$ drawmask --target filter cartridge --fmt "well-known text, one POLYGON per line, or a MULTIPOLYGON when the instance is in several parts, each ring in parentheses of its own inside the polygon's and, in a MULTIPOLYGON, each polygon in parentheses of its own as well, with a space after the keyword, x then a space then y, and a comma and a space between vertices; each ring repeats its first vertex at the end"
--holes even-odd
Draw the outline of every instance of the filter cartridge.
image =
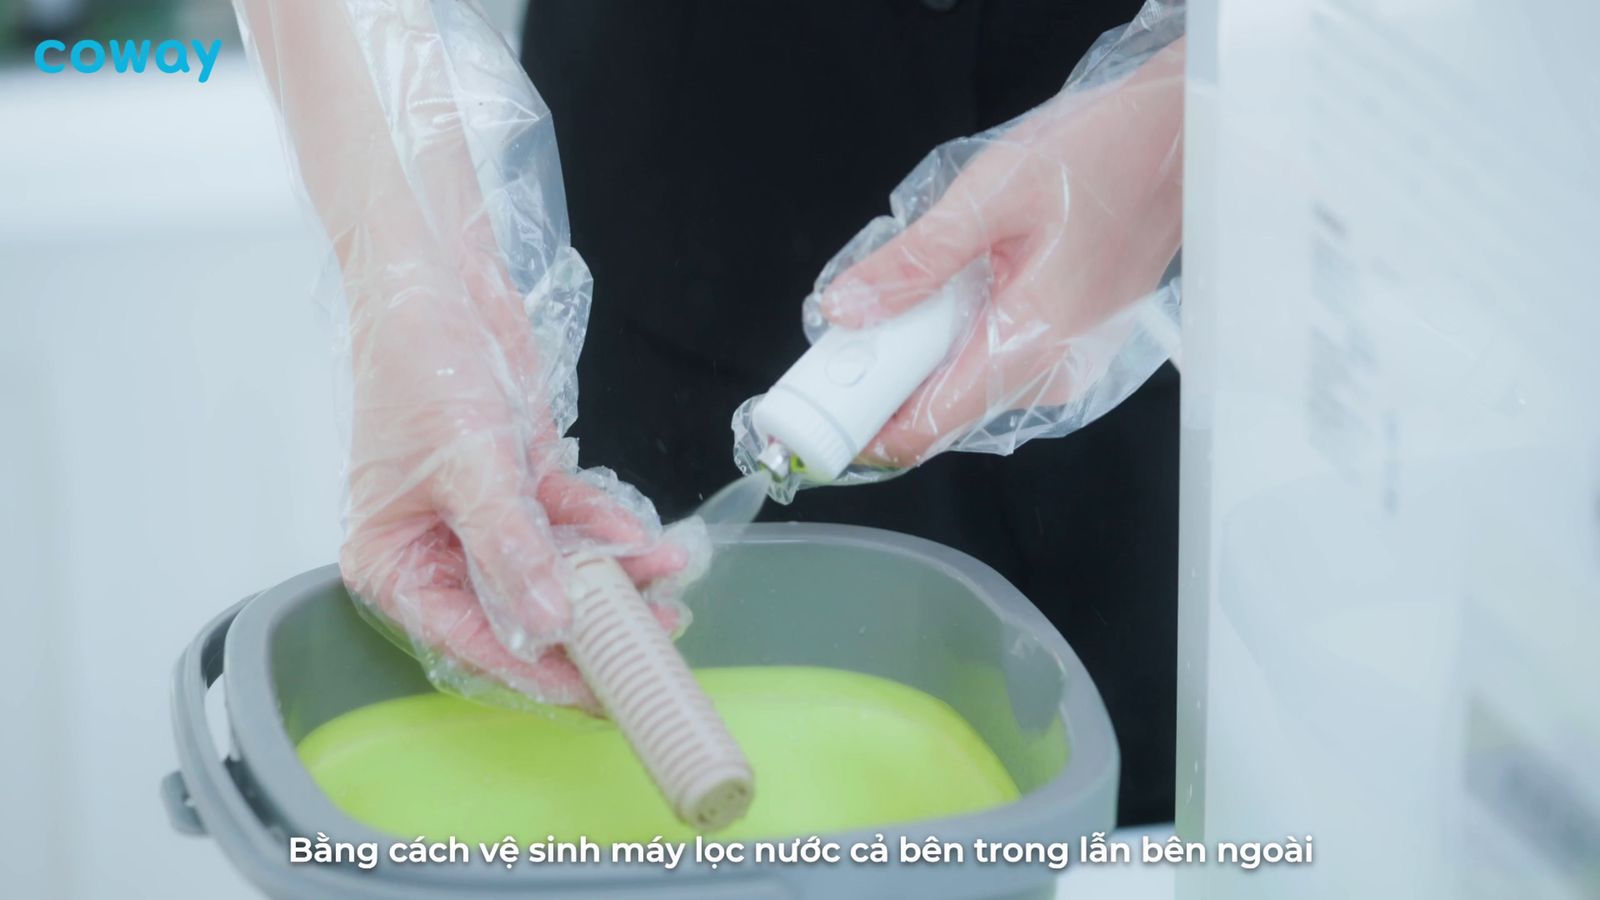
POLYGON ((621 567, 610 557, 586 554, 573 558, 576 581, 568 653, 680 819, 702 831, 715 831, 743 817, 753 798, 753 776, 749 763, 670 639, 621 567))

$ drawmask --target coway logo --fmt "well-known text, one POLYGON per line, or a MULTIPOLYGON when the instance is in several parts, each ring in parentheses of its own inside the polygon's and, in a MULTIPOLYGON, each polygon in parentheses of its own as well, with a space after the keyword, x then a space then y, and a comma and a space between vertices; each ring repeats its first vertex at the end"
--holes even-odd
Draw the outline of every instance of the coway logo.
POLYGON ((197 73, 198 83, 207 83, 221 51, 222 41, 216 40, 207 45, 197 40, 188 43, 178 40, 164 40, 154 44, 151 40, 133 41, 118 41, 78 40, 69 47, 62 40, 44 40, 35 47, 34 63, 41 72, 52 74, 64 72, 69 68, 84 74, 97 73, 109 67, 116 73, 144 73, 149 68, 166 74, 197 73), (194 60, 191 64, 191 46, 194 60))

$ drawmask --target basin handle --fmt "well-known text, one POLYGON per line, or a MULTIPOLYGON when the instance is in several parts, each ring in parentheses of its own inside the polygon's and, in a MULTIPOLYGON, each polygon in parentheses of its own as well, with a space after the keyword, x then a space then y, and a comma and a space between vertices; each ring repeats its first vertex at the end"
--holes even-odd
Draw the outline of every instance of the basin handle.
POLYGON ((174 770, 166 775, 160 782, 160 793, 172 827, 178 832, 191 835, 204 835, 207 831, 197 812, 190 801, 188 790, 183 778, 181 771, 174 770))
MULTIPOLYGON (((171 700, 173 709, 174 727, 180 762, 188 756, 198 759, 211 756, 210 731, 204 696, 222 672, 222 652, 228 631, 237 613, 253 596, 240 601, 209 622, 180 658, 176 668, 171 700)), ((207 829, 180 768, 169 773, 161 780, 159 791, 171 825, 178 832, 190 835, 206 835, 207 829)))
POLYGON ((184 834, 217 834, 218 829, 233 832, 230 822, 209 822, 208 818, 252 818, 241 794, 234 774, 218 755, 212 741, 206 698, 209 689, 222 675, 225 642, 230 628, 240 610, 253 598, 252 594, 213 618, 183 653, 175 668, 171 697, 174 733, 179 769, 163 777, 159 790, 173 828, 184 834))

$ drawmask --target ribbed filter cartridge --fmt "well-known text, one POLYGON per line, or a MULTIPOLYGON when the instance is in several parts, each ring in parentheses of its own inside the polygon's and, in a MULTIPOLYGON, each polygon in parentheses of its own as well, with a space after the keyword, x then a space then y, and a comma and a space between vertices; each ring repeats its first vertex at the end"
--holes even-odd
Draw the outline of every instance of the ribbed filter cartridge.
POLYGON ((743 817, 753 797, 753 776, 749 763, 670 639, 621 567, 612 558, 583 554, 573 559, 576 581, 568 654, 680 819, 702 831, 715 831, 743 817))

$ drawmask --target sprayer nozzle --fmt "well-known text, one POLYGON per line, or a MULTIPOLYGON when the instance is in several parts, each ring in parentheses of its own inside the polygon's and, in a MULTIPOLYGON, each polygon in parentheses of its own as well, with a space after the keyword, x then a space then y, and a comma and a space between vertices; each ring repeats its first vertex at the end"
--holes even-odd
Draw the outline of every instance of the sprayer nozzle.
POLYGON ((757 459, 757 465, 766 470, 778 481, 784 481, 789 477, 792 467, 792 454, 782 445, 776 442, 770 442, 757 459))

